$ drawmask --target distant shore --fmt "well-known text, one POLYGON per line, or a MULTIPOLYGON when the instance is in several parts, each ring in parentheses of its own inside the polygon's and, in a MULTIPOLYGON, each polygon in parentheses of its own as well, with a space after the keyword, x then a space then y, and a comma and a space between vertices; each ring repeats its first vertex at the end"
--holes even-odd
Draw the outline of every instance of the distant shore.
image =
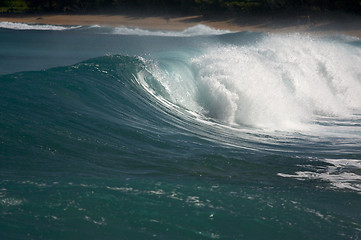
POLYGON ((109 26, 116 27, 124 26, 129 27, 136 27, 146 29, 169 30, 176 30, 180 31, 198 24, 203 24, 216 29, 236 31, 258 31, 282 33, 295 32, 303 32, 320 35, 331 34, 344 34, 361 38, 361 16, 348 15, 341 13, 334 13, 320 16, 316 14, 293 17, 287 16, 247 16, 229 17, 225 16, 221 17, 205 17, 201 15, 189 16, 155 16, 136 14, 86 14, 82 15, 78 14, 48 14, 0 15, 0 21, 29 23, 36 24, 71 25, 80 25, 84 26, 91 25, 109 26))

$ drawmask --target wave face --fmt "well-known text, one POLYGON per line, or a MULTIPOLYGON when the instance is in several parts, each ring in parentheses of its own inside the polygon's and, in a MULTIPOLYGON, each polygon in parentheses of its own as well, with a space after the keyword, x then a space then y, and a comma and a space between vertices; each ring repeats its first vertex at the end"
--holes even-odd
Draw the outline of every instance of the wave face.
POLYGON ((209 30, 186 36, 187 31, 150 35, 144 30, 145 34, 118 34, 118 29, 93 27, 61 31, 18 31, 2 29, 0 34, 7 49, 1 49, 0 71, 0 144, 0 225, 5 227, 0 231, 0 239, 22 239, 27 237, 53 239, 75 238, 142 239, 154 238, 175 239, 356 239, 360 237, 361 143, 361 40, 345 36, 316 37, 300 34, 271 34, 247 32, 210 34, 209 30), (58 65, 48 69, 47 61, 58 65), (29 39, 20 45, 19 39, 29 39))

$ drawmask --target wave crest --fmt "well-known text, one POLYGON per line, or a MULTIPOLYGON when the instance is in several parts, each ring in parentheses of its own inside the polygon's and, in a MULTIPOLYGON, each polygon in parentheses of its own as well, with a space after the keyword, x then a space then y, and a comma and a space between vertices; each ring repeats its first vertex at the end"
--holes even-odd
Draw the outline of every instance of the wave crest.
POLYGON ((177 103, 198 112, 202 108, 202 113, 210 117, 232 124, 248 125, 260 128, 279 130, 296 129, 303 129, 320 117, 343 117, 347 118, 359 113, 361 109, 361 100, 359 96, 361 89, 360 75, 361 71, 358 66, 361 65, 361 49, 345 43, 295 34, 290 35, 268 35, 257 42, 239 46, 227 44, 208 47, 201 54, 196 53, 191 56, 173 57, 169 53, 159 64, 164 73, 159 79, 169 92, 170 96, 174 96, 177 103))
POLYGON ((114 34, 125 35, 132 35, 149 36, 153 36, 176 37, 184 37, 199 36, 216 35, 220 35, 224 34, 231 33, 230 31, 226 30, 221 30, 212 28, 205 25, 199 24, 192 27, 186 29, 182 31, 172 31, 150 30, 138 28, 126 27, 120 27, 112 29, 112 33, 114 34))

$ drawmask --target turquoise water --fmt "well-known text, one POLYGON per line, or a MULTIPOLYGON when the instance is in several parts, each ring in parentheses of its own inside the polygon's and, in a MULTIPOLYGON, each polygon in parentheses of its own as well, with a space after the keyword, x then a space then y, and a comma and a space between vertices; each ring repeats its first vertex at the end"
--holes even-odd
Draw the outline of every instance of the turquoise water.
POLYGON ((303 34, 276 34, 220 31, 199 25, 181 32, 150 31, 133 28, 117 28, 15 24, 2 22, 0 28, 0 239, 328 239, 360 239, 361 232, 361 40, 347 36, 316 37, 303 34))

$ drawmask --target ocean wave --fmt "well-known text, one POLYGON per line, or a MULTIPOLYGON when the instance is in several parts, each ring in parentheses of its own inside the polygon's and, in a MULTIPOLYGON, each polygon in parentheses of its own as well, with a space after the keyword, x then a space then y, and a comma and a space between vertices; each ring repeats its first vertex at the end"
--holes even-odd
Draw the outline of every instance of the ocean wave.
POLYGON ((126 27, 119 27, 112 29, 111 33, 115 34, 124 35, 130 35, 149 36, 153 36, 176 37, 182 37, 201 36, 216 35, 220 35, 230 33, 232 31, 215 29, 207 26, 205 25, 199 24, 192 27, 186 29, 182 31, 178 31, 156 30, 151 30, 138 28, 126 27))
POLYGON ((284 130, 311 130, 319 118, 333 117, 338 118, 352 118, 361 111, 361 101, 359 95, 361 91, 361 85, 359 79, 361 72, 358 67, 361 63, 361 49, 345 43, 296 34, 284 35, 277 35, 269 34, 251 44, 240 45, 226 44, 209 45, 201 53, 172 52, 165 54, 155 61, 155 66, 152 72, 168 91, 173 101, 187 108, 226 123, 251 126, 263 129, 284 130))
POLYGON ((120 235, 131 239, 176 239, 183 235, 188 239, 211 238, 236 239, 265 239, 285 239, 360 239, 361 147, 361 69, 360 43, 348 39, 315 37, 293 34, 237 33, 199 37, 150 37, 108 34, 112 29, 94 26, 72 31, 17 31, 1 29, 0 67, 12 71, 0 75, 0 205, 2 229, 0 239, 18 238, 53 239, 76 238, 118 239, 120 235), (65 57, 69 60, 51 65, 45 64, 65 57), (26 71, 33 64, 40 66, 26 71), (15 64, 22 67, 11 69, 15 64))
POLYGON ((11 22, 3 21, 5 22, 0 22, 0 28, 10 29, 17 30, 44 30, 60 31, 74 29, 80 28, 82 26, 62 26, 58 25, 40 24, 31 24, 25 23, 11 22))

